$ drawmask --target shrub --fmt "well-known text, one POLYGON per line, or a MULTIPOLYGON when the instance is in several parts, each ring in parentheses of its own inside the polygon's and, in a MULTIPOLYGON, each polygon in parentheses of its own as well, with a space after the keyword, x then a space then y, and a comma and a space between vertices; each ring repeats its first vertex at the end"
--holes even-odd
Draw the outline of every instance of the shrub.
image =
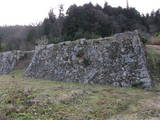
POLYGON ((53 44, 51 43, 56 44, 60 42, 63 42, 65 40, 61 37, 57 37, 49 39, 49 44, 53 44))
POLYGON ((139 34, 139 36, 141 40, 145 45, 148 41, 147 37, 146 37, 143 35, 139 34))
POLYGON ((62 36, 61 41, 72 41, 82 38, 91 39, 95 39, 100 38, 100 36, 96 34, 91 33, 93 34, 86 32, 77 32, 73 35, 63 35, 63 38, 62 36))
POLYGON ((100 36, 92 33, 84 32, 85 33, 81 32, 76 32, 74 36, 74 40, 82 38, 91 39, 96 39, 100 37, 100 36))
POLYGON ((85 53, 84 54, 84 49, 83 51, 82 49, 78 51, 76 55, 76 57, 83 57, 85 53))
POLYGON ((160 32, 158 32, 156 33, 155 34, 156 37, 160 37, 160 32))

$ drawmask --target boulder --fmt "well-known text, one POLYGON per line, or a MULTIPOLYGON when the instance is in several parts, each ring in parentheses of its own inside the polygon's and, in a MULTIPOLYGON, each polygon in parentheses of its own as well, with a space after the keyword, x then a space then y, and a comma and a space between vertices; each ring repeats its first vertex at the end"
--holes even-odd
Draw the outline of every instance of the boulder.
POLYGON ((86 83, 97 84, 129 87, 134 86, 140 86, 144 88, 151 88, 151 80, 146 65, 146 61, 144 48, 137 31, 132 32, 128 32, 116 34, 112 37, 103 38, 97 39, 90 39, 88 40, 84 39, 73 41, 63 42, 58 44, 54 44, 37 46, 33 57, 32 61, 28 67, 25 72, 25 76, 28 77, 40 78, 61 81, 68 81, 86 83))

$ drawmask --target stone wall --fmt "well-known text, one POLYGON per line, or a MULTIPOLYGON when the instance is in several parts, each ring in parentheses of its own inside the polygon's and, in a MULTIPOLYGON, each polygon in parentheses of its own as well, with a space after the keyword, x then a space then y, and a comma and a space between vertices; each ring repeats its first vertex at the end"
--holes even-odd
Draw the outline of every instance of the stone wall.
POLYGON ((87 40, 83 39, 71 42, 71 41, 55 44, 46 45, 38 46, 35 51, 32 61, 25 72, 25 76, 30 77, 40 78, 61 81, 74 81, 83 83, 100 84, 109 84, 115 86, 123 86, 127 87, 136 86, 140 86, 144 88, 148 88, 151 87, 151 83, 150 76, 146 67, 146 62, 144 49, 140 39, 137 31, 129 32, 117 34, 112 37, 107 38, 93 39, 87 40))
POLYGON ((34 51, 9 51, 7 52, 1 52, 0 55, 0 74, 6 74, 12 71, 17 65, 18 64, 22 61, 25 61, 25 59, 29 59, 31 60, 34 53, 34 51))

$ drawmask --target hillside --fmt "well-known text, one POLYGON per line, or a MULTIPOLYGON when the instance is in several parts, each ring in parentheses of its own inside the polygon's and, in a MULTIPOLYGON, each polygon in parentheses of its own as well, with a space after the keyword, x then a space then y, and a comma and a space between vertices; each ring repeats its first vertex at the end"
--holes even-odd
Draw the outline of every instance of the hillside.
MULTIPOLYGON (((58 82, 47 80, 40 80, 28 78, 25 78, 22 76, 23 70, 15 70, 15 71, 7 75, 0 76, 0 120, 3 120, 11 118, 14 120, 107 120, 142 120, 159 120, 160 116, 160 93, 158 89, 147 91, 135 88, 125 88, 105 86, 95 85, 86 85, 77 83, 67 82, 58 82)), ((154 51, 153 53, 158 56, 159 53, 159 47, 155 46, 147 46, 147 51, 154 51)), ((148 53, 148 56, 153 54, 148 53)))

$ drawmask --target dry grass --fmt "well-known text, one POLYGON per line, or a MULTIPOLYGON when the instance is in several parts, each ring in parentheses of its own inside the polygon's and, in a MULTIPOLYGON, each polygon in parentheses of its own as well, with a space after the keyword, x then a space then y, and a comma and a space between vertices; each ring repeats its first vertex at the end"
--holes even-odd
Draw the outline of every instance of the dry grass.
MULTIPOLYGON (((158 89, 151 91, 145 91, 140 89, 132 88, 124 88, 107 86, 93 85, 86 85, 77 83, 67 82, 58 82, 54 81, 37 79, 27 78, 23 78, 23 70, 16 70, 9 74, 0 76, 0 120, 7 120, 11 119, 16 120, 160 120, 160 93, 158 89)), ((159 60, 160 48, 159 46, 152 46, 148 45, 147 48, 148 54, 150 57, 151 66, 156 66, 159 60)), ((157 71, 157 66, 155 70, 154 68, 153 71, 157 71)), ((159 86, 159 84, 156 85, 159 86)))
POLYGON ((21 74, 23 73, 22 69, 11 73, 7 75, 0 76, 0 111, 4 113, 5 117, 11 118, 14 120, 109 120, 107 119, 116 120, 126 120, 134 120, 160 118, 160 102, 159 104, 160 99, 157 92, 146 91, 134 88, 125 88, 105 86, 95 85, 84 85, 77 83, 72 83, 58 82, 46 80, 33 79, 29 78, 24 78, 21 74))

